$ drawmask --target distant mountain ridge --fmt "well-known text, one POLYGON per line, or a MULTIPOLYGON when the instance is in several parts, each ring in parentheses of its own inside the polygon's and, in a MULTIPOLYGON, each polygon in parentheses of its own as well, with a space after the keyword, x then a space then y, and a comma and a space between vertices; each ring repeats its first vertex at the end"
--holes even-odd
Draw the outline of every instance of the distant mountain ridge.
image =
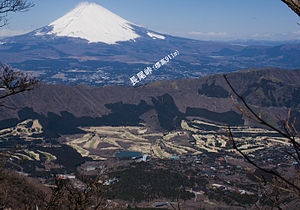
POLYGON ((186 78, 195 78, 215 73, 236 71, 241 69, 275 67, 286 69, 297 69, 300 65, 300 47, 299 43, 293 44, 285 44, 278 46, 249 46, 219 42, 201 41, 172 36, 153 31, 130 22, 94 3, 82 3, 69 13, 44 27, 23 35, 5 38, 0 40, 0 54, 1 62, 9 64, 16 68, 33 73, 47 83, 74 84, 85 84, 93 86, 116 85, 131 85, 129 78, 145 68, 154 64, 175 50, 179 51, 180 55, 139 83, 139 85, 159 80, 166 80, 186 78))
MULTIPOLYGON (((216 123, 224 124, 245 125, 249 123, 234 106, 230 98, 231 92, 221 75, 213 75, 198 79, 187 79, 171 81, 158 81, 144 86, 136 87, 113 86, 99 87, 52 85, 43 85, 39 88, 30 92, 11 97, 6 101, 7 105, 18 107, 21 103, 25 109, 13 110, 1 110, 0 115, 0 125, 5 125, 27 119, 37 118, 53 127, 55 122, 55 129, 60 129, 57 122, 61 122, 61 130, 73 125, 75 126, 70 131, 80 126, 107 125, 136 125, 144 123, 151 127, 158 129, 172 130, 177 128, 182 119, 197 118, 216 123)), ((277 121, 278 116, 286 117, 287 111, 291 107, 294 116, 300 116, 300 83, 300 70, 289 71, 277 69, 264 69, 237 72, 228 74, 229 79, 238 92, 242 94, 248 102, 263 114, 267 115, 272 121, 277 121)))

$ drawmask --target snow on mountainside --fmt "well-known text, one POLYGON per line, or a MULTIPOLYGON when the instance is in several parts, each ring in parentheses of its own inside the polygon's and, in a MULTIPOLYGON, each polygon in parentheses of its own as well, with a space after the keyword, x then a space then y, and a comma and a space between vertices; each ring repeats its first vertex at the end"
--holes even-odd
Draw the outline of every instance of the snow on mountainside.
POLYGON ((78 38, 86 39, 91 43, 103 42, 109 44, 116 44, 116 42, 134 40, 140 36, 133 30, 132 26, 133 24, 126 20, 113 13, 101 6, 94 3, 84 2, 81 3, 74 9, 62 17, 48 25, 53 29, 47 34, 53 34, 57 36, 62 36, 78 38))
POLYGON ((299 68, 300 64, 300 44, 290 44, 271 47, 263 46, 255 46, 233 45, 227 43, 195 40, 159 33, 132 23, 96 4, 84 2, 78 5, 75 9, 48 25, 22 35, 0 39, 0 62, 5 62, 15 68, 34 73, 46 83, 85 84, 96 86, 113 85, 131 85, 131 77, 136 75, 142 70, 159 62, 172 52, 178 50, 181 54, 166 65, 155 71, 139 84, 160 80, 169 80, 200 77, 208 74, 228 72, 248 68, 256 68, 275 67, 289 69, 299 68))
POLYGON ((148 33, 146 34, 154 39, 158 38, 159 39, 165 39, 165 37, 161 35, 155 34, 150 32, 146 32, 148 33))

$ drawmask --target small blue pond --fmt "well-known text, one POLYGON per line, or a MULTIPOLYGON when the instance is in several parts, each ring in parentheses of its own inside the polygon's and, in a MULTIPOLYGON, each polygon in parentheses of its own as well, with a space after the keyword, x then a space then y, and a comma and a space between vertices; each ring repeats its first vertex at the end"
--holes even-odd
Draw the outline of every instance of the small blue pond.
POLYGON ((135 157, 142 157, 142 153, 138 152, 130 151, 121 151, 115 155, 117 156, 115 157, 126 157, 130 158, 135 157))

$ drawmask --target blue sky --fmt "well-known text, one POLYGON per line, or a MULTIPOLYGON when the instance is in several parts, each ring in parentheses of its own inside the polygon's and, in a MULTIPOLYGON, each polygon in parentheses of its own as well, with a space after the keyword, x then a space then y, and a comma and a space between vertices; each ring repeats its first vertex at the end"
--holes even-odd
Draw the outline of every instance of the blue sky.
MULTIPOLYGON (((247 39, 270 40, 283 40, 300 39, 300 25, 296 24, 300 22, 300 18, 295 14, 284 4, 279 0, 95 0, 90 2, 95 2, 124 18, 132 22, 156 31, 173 35, 205 40, 224 40, 247 39)), ((43 0, 31 0, 37 5, 28 12, 15 14, 9 16, 9 26, 0 29, 0 36, 17 34, 27 32, 49 24, 69 11, 82 1, 78 0, 53 0, 49 1, 43 0)))

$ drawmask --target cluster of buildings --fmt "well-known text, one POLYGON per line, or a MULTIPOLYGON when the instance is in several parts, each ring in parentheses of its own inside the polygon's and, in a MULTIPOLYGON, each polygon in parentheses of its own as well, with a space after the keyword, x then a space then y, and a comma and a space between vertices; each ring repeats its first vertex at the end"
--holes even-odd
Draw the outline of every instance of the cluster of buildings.
POLYGON ((145 154, 143 156, 135 157, 131 158, 137 162, 146 162, 150 161, 150 159, 149 155, 145 154))
POLYGON ((72 174, 59 174, 57 177, 57 178, 62 180, 71 179, 76 179, 76 176, 72 174))

